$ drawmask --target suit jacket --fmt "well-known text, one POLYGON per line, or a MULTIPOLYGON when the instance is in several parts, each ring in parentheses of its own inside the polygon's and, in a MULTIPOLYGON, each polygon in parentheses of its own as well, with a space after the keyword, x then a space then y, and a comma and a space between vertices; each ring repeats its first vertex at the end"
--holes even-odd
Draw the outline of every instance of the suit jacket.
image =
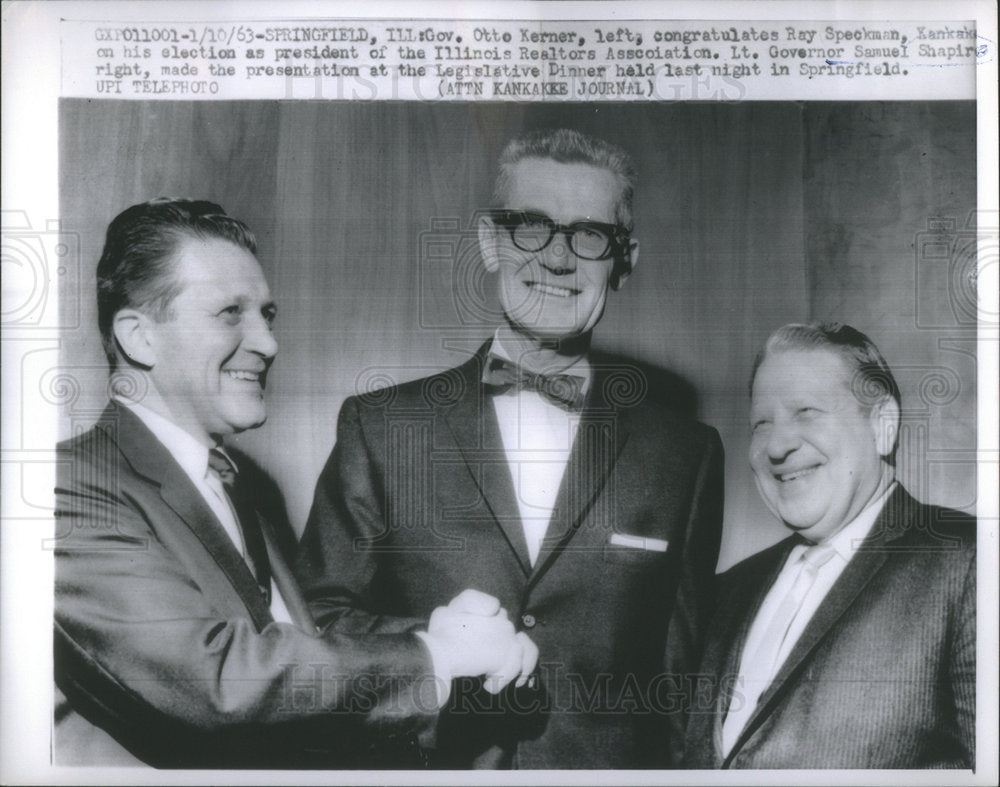
POLYGON ((716 431, 668 412, 671 407, 643 369, 621 359, 592 355, 594 376, 544 543, 534 568, 530 565, 512 479, 493 406, 480 381, 487 344, 464 365, 430 377, 346 400, 340 412, 336 446, 321 476, 295 568, 319 625, 351 632, 406 630, 467 587, 497 596, 519 629, 527 632, 541 650, 536 686, 491 697, 474 681, 459 682, 437 730, 438 767, 591 768, 663 767, 674 761, 683 742, 685 676, 696 666, 711 605, 712 584, 721 533, 723 454, 716 431), (612 543, 613 534, 653 538, 668 545, 664 552, 612 543))
POLYGON ((686 765, 697 768, 972 768, 975 762, 976 540, 975 520, 956 511, 919 504, 900 486, 890 496, 869 535, 823 601, 769 687, 760 697, 758 707, 728 756, 720 754, 721 724, 730 701, 740 701, 736 676, 747 631, 796 540, 792 537, 738 564, 721 576, 717 613, 711 627, 702 669, 704 704, 689 726, 686 765))
POLYGON ((57 686, 54 758, 58 764, 150 764, 166 767, 299 767, 361 764, 353 752, 383 747, 387 736, 407 735, 421 726, 436 707, 429 654, 414 635, 355 636, 317 632, 268 521, 262 521, 275 580, 297 624, 275 623, 243 559, 182 469, 136 415, 112 404, 92 430, 58 447, 54 670, 57 686), (374 728, 384 730, 385 736, 367 734, 374 728))

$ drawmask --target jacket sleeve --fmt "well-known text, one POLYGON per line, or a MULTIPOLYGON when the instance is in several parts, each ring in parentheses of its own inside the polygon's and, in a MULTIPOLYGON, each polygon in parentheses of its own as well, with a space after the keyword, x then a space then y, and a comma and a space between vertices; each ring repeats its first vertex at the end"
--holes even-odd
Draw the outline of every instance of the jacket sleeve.
POLYGON ((715 573, 721 541, 723 514, 724 455, 721 441, 715 429, 709 429, 695 483, 687 524, 679 579, 667 636, 663 671, 675 681, 683 707, 670 717, 670 767, 677 767, 683 757, 683 744, 689 709, 688 705, 695 675, 701 663, 709 621, 714 613, 716 580, 715 573))
POLYGON ((954 611, 953 633, 949 663, 951 690, 955 706, 955 716, 960 737, 959 744, 964 754, 966 767, 976 768, 976 603, 976 551, 971 549, 971 557, 968 563, 962 592, 954 611))
POLYGON ((126 469, 109 467, 109 451, 77 451, 58 473, 55 608, 56 680, 68 695, 90 703, 124 729, 145 723, 151 713, 172 724, 196 731, 213 732, 244 725, 270 725, 338 719, 338 724, 363 725, 407 724, 435 712, 437 701, 429 654, 413 634, 347 636, 333 633, 315 637, 289 624, 271 623, 258 631, 249 617, 223 616, 180 558, 163 544, 149 518, 156 515, 118 475, 126 469))
POLYGON ((362 416, 362 405, 356 397, 345 400, 339 415, 335 447, 319 478, 311 511, 299 548, 295 571, 314 618, 321 629, 352 633, 396 633, 414 630, 427 624, 422 618, 400 617, 389 614, 389 600, 380 599, 376 588, 379 564, 376 548, 388 535, 389 520, 385 507, 385 488, 379 432, 373 427, 366 431, 362 416))

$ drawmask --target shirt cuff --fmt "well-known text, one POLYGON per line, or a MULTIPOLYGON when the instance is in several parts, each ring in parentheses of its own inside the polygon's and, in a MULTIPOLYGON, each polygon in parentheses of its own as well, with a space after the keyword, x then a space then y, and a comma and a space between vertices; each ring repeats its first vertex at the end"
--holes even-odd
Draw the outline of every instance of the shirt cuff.
POLYGON ((434 674, 435 685, 437 693, 438 709, 443 708, 450 696, 452 677, 447 656, 436 641, 427 632, 417 631, 415 633, 424 643, 430 655, 434 674))

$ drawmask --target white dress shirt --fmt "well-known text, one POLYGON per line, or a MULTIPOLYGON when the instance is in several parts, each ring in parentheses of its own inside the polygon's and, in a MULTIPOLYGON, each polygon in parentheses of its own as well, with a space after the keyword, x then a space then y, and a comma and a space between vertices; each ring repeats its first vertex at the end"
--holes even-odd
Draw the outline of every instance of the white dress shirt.
POLYGON ((749 659, 760 651, 763 637, 771 630, 775 616, 799 575, 802 567, 800 560, 810 545, 800 544, 793 548, 752 623, 742 650, 739 674, 743 702, 748 705, 738 713, 739 722, 734 726, 729 716, 723 724, 724 755, 729 753, 745 723, 751 715, 759 699, 777 673, 822 602, 868 535, 885 503, 895 486, 895 481, 851 522, 824 542, 833 549, 833 555, 819 569, 815 580, 809 588, 791 621, 772 667, 768 668, 750 663, 749 659), (752 685, 743 679, 746 675, 766 675, 764 681, 754 681, 752 685))
MULTIPOLYGON (((580 422, 580 414, 563 409, 535 391, 522 390, 493 397, 493 404, 514 488, 531 565, 535 565, 553 513, 557 497, 580 422)), ((584 377, 584 393, 590 384, 591 370, 587 359, 583 358, 559 373, 584 377)), ((517 364, 495 335, 490 353, 517 364)))
MULTIPOLYGON (((240 554, 245 558, 246 552, 236 514, 219 478, 209 470, 208 461, 209 449, 184 429, 139 403, 116 396, 115 401, 130 410, 145 424, 184 471, 218 520, 240 554)), ((276 622, 292 623, 292 618, 280 593, 272 578, 270 613, 276 622)), ((227 455, 235 469, 237 464, 227 455)))

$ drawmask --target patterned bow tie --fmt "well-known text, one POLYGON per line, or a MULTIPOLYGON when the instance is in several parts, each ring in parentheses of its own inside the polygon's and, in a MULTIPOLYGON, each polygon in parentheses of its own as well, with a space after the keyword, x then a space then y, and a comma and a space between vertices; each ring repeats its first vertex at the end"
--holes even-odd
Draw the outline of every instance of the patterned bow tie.
POLYGON ((560 408, 571 411, 581 410, 584 400, 583 387, 586 379, 577 375, 562 374, 546 375, 532 373, 501 357, 490 354, 483 379, 484 384, 494 393, 503 393, 512 389, 516 391, 526 390, 535 391, 560 408))

